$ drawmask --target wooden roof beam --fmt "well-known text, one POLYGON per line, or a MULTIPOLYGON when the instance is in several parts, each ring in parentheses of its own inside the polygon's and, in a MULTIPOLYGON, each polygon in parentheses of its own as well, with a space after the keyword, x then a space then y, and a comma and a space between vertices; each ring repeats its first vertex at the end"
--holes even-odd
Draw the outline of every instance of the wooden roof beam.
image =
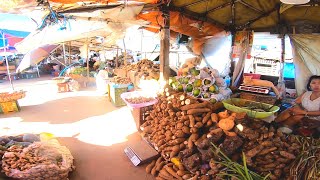
POLYGON ((206 14, 206 15, 212 12, 225 7, 228 6, 232 5, 232 4, 237 2, 240 0, 235 0, 230 2, 229 2, 216 7, 212 8, 204 13, 202 14, 206 14))
POLYGON ((228 26, 219 22, 216 21, 206 16, 203 16, 203 14, 201 14, 185 9, 180 7, 170 6, 169 5, 170 10, 175 11, 177 11, 184 15, 185 15, 190 18, 193 19, 201 21, 205 21, 209 23, 213 24, 220 28, 227 30, 229 30, 228 26))
POLYGON ((200 3, 204 1, 209 1, 207 0, 200 0, 193 2, 185 5, 181 7, 183 8, 195 5, 200 3))
POLYGON ((274 8, 264 13, 256 18, 249 21, 243 25, 241 25, 235 28, 239 30, 249 26, 253 23, 260 19, 269 15, 275 11, 279 9, 280 4, 277 4, 274 8))
POLYGON ((247 3, 242 0, 239 0, 239 4, 240 3, 249 8, 260 13, 264 13, 265 12, 261 10, 256 8, 251 5, 247 3))

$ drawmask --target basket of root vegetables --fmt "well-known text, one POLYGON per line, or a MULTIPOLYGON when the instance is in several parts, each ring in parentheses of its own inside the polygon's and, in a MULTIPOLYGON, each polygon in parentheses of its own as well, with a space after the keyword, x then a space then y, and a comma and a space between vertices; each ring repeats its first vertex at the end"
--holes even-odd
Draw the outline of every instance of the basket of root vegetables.
POLYGON ((121 97, 125 103, 129 106, 133 108, 137 108, 149 106, 154 104, 158 102, 158 101, 155 97, 156 95, 145 93, 147 92, 139 91, 132 91, 134 92, 129 92, 123 93, 122 92, 121 97))
POLYGON ((222 102, 225 108, 233 112, 240 113, 246 112, 249 117, 254 118, 262 119, 268 117, 272 115, 279 110, 279 107, 277 106, 272 105, 264 103, 247 100, 238 98, 233 98, 222 101, 222 102))

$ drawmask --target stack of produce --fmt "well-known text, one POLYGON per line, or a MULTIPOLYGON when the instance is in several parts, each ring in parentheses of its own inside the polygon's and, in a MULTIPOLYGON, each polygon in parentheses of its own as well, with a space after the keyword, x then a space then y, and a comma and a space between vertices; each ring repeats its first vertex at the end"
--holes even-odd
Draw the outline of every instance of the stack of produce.
POLYGON ((185 72, 180 76, 173 77, 169 79, 169 85, 179 92, 187 92, 188 95, 207 100, 213 103, 224 100, 229 98, 232 93, 232 91, 228 88, 226 83, 223 78, 219 76, 219 72, 215 69, 207 67, 200 69, 194 67, 185 72))
POLYGON ((6 176, 16 179, 42 179, 59 180, 68 179, 68 174, 74 169, 73 162, 73 158, 70 152, 66 147, 62 146, 54 139, 48 141, 40 142, 40 135, 28 134, 11 137, 1 137, 1 153, 3 153, 1 164, 2 170, 6 176))
POLYGON ((201 62, 201 58, 197 57, 193 57, 193 58, 186 59, 184 64, 183 64, 179 70, 179 73, 188 73, 190 69, 191 69, 198 66, 198 64, 199 66, 201 62))
POLYGON ((86 76, 87 74, 87 68, 85 67, 76 67, 72 69, 70 73, 71 74, 79 75, 86 76))
POLYGON ((115 77, 110 80, 112 82, 116 84, 130 84, 131 82, 129 78, 115 76, 115 77))
POLYGON ((158 80, 160 75, 160 68, 158 64, 154 64, 153 61, 147 60, 148 59, 143 59, 134 64, 122 66, 121 69, 125 69, 128 72, 132 70, 136 72, 135 73, 134 76, 140 79, 145 79, 147 80, 154 79, 158 80))
POLYGON ((0 103, 7 102, 16 101, 16 100, 24 98, 26 96, 26 92, 21 90, 22 91, 15 91, 10 93, 8 92, 0 93, 0 103))
POLYGON ((252 179, 263 179, 263 176, 267 176, 271 179, 283 179, 288 177, 290 165, 301 151, 301 145, 293 135, 285 135, 271 125, 262 121, 258 121, 248 118, 242 113, 231 113, 227 111, 216 113, 211 109, 210 103, 206 101, 200 102, 194 98, 188 96, 184 93, 171 93, 158 97, 158 103, 154 105, 153 109, 146 118, 146 122, 141 127, 144 136, 154 145, 155 149, 159 151, 161 157, 147 166, 146 171, 154 175, 159 179, 187 179, 191 178, 210 179, 226 179, 230 178, 226 174, 237 176, 245 174, 254 178, 252 179))

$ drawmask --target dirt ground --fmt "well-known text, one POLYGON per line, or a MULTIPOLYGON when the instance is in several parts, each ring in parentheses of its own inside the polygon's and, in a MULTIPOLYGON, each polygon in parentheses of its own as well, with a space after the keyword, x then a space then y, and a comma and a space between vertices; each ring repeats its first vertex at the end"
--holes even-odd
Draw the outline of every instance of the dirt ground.
MULTIPOLYGON (((95 90, 94 86, 84 88, 77 92, 57 93, 57 87, 50 76, 45 76, 40 78, 25 80, 22 79, 13 81, 15 90, 23 90, 27 91, 26 97, 20 100, 21 111, 4 114, 0 114, 0 136, 7 135, 15 135, 23 133, 36 133, 47 132, 52 133, 57 137, 61 144, 69 148, 75 159, 76 170, 70 176, 70 180, 125 180, 130 179, 143 180, 155 179, 145 173, 145 165, 136 167, 132 164, 124 153, 124 149, 129 143, 140 140, 140 136, 135 127, 135 124, 129 109, 125 106, 117 108, 112 105, 108 100, 106 96, 99 95, 95 90)), ((0 92, 11 90, 11 87, 8 81, 0 82, 0 92)))

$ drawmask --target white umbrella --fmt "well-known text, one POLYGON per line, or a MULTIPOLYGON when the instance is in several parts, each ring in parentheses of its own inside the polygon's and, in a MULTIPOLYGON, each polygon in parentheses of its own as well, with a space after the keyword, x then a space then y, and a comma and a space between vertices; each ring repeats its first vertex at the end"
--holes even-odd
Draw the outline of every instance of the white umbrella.
POLYGON ((51 52, 55 50, 58 46, 59 45, 44 45, 28 52, 23 58, 21 62, 16 70, 16 72, 20 72, 30 67, 30 66, 38 64, 41 61, 50 55, 51 52))

